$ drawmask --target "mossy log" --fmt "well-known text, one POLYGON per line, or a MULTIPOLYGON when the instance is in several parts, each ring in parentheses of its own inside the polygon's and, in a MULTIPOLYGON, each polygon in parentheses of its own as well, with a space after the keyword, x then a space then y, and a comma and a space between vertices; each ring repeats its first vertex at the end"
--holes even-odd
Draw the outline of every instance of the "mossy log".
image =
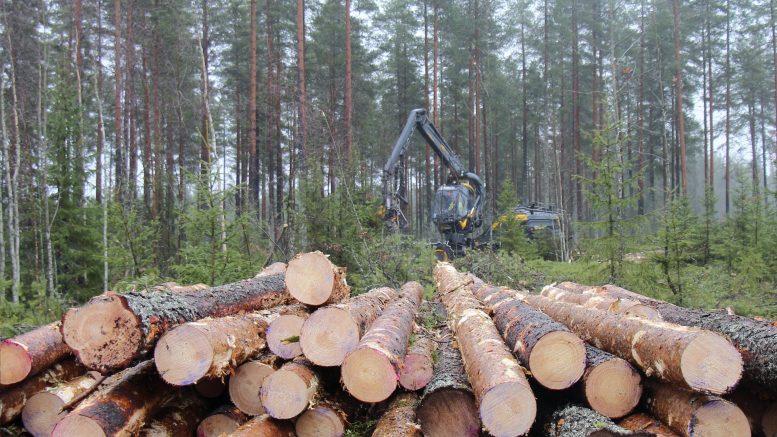
POLYGON ((70 355, 71 351, 64 342, 60 330, 60 322, 56 322, 34 329, 24 334, 0 342, 0 390, 4 386, 15 384, 48 368, 70 355))
POLYGON ((65 343, 74 350, 79 360, 88 368, 105 374, 128 366, 134 361, 146 356, 154 347, 160 336, 177 325, 210 317, 222 317, 243 312, 264 309, 291 302, 292 298, 286 291, 283 275, 271 275, 185 293, 162 292, 150 293, 131 292, 121 295, 110 292, 93 298, 85 306, 68 310, 63 317, 62 330, 65 343))
POLYGON ((652 434, 640 431, 636 432, 624 428, 617 425, 608 418, 594 411, 584 407, 572 405, 567 405, 555 410, 549 421, 545 426, 546 435, 550 437, 611 437, 622 436, 645 437, 652 437, 652 434))
POLYGON ((73 359, 66 359, 37 374, 14 386, 0 390, 0 426, 11 422, 21 413, 27 401, 35 394, 45 389, 73 379, 84 374, 85 369, 73 359))

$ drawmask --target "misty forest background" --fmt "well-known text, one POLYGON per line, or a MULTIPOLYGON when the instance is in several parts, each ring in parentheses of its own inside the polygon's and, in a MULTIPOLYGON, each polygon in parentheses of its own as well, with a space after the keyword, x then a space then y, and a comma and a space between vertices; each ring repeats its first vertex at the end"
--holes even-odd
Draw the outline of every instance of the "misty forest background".
POLYGON ((0 311, 4 335, 58 317, 63 309, 108 289, 121 291, 165 280, 218 284, 252 276, 269 260, 285 260, 300 250, 323 250, 349 269, 349 280, 357 289, 421 278, 429 282, 432 255, 428 243, 438 238, 430 219, 430 200, 447 173, 418 137, 405 160, 406 214, 412 226, 406 235, 387 235, 379 217, 381 169, 410 110, 422 106, 450 144, 488 185, 488 223, 520 202, 544 202, 564 211, 565 241, 527 241, 519 223, 506 222, 495 235, 501 249, 473 252, 456 262, 493 280, 532 287, 564 278, 592 284, 611 281, 638 291, 687 305, 734 309, 749 315, 777 316, 777 205, 775 161, 777 150, 777 20, 774 0, 112 0, 0 0, 0 111, 2 146, 0 157, 0 311))

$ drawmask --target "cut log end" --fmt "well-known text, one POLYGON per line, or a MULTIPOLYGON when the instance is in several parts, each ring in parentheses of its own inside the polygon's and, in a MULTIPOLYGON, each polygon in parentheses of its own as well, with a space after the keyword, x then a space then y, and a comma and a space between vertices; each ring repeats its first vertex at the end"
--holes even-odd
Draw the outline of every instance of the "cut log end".
POLYGON ((0 386, 14 384, 23 380, 30 374, 32 367, 32 361, 25 347, 13 341, 8 340, 0 344, 0 386))
POLYGON ((66 344, 75 351, 80 361, 88 368, 104 372, 109 369, 117 369, 126 367, 130 364, 140 348, 143 338, 139 319, 126 306, 121 296, 113 294, 93 299, 90 304, 79 308, 70 309, 63 318, 63 337, 66 344))
POLYGON ((712 333, 701 333, 697 338, 693 340, 683 352, 681 360, 681 371, 689 387, 695 390, 717 394, 722 394, 731 390, 737 383, 742 375, 743 367, 742 356, 737 350, 727 339, 720 335, 712 333))
POLYGON ((416 411, 419 423, 425 436, 434 437, 460 436, 465 437, 479 437, 481 428, 480 420, 473 395, 469 392, 461 390, 445 390, 430 396, 425 397, 423 401, 416 411))
POLYGON ((536 399, 528 385, 517 382, 498 384, 485 393, 480 402, 479 410, 484 428, 496 437, 505 436, 515 436, 527 433, 534 421, 537 409, 536 399))
POLYGON ((345 356, 357 347, 360 337, 359 328, 345 308, 327 307, 316 310, 304 323, 300 332, 300 345, 302 351, 309 360, 317 365, 326 367, 342 365, 345 356))
POLYGON ((345 431, 345 425, 340 415, 332 409, 324 406, 318 406, 309 409, 299 416, 295 423, 295 430, 298 437, 339 437, 343 435, 345 431))
POLYGON ((320 252, 300 253, 289 262, 286 272, 286 286, 290 294, 300 302, 309 305, 317 306, 328 302, 332 296, 337 294, 338 288, 342 285, 337 283, 339 280, 336 267, 329 260, 327 256, 320 252))
POLYGON ((292 359, 302 354, 302 350, 300 344, 300 334, 305 318, 292 314, 282 315, 271 322, 266 331, 266 338, 268 347, 274 354, 283 359, 292 359))
POLYGON ((266 378, 275 372, 275 369, 270 365, 257 361, 250 361, 238 367, 234 375, 230 378, 229 385, 229 392, 230 398, 236 407, 245 413, 251 415, 259 415, 265 412, 260 393, 262 385, 266 378))
POLYGON ((399 379, 400 385, 407 390, 414 391, 425 387, 433 377, 433 361, 431 356, 422 354, 407 354, 403 362, 403 367, 400 372, 399 379))
POLYGON ((188 325, 181 325, 166 333, 158 342, 154 351, 155 363, 160 375, 167 383, 177 386, 190 385, 205 377, 213 362, 213 348, 207 336, 194 326, 188 325))
POLYGON ((363 347, 347 355, 342 365, 341 372, 344 385, 350 394, 357 399, 363 402, 375 403, 388 399, 397 387, 398 377, 392 364, 385 355, 369 347, 363 347))
POLYGON ((197 428, 197 437, 217 437, 225 434, 228 435, 237 429, 241 424, 237 419, 226 414, 213 414, 201 421, 197 428))
POLYGON ((311 387, 315 391, 315 387, 311 386, 310 381, 302 377, 299 373, 288 370, 286 368, 282 368, 265 378, 262 384, 261 393, 261 400, 268 414, 274 418, 279 419, 290 419, 302 413, 308 406, 312 398, 311 387))
POLYGON ((61 410, 65 403, 55 394, 44 391, 31 397, 27 402, 22 413, 22 421, 26 430, 35 437, 42 436, 50 436, 55 426, 68 413, 61 410))
POLYGON ((750 436, 751 432, 748 420, 744 413, 737 406, 730 402, 721 399, 717 399, 706 403, 695 411, 694 418, 688 426, 687 435, 692 436, 717 437, 740 436, 750 436))
POLYGON ((586 376, 584 387, 585 397, 590 407, 597 412, 609 418, 620 418, 627 414, 635 408, 639 402, 642 392, 641 377, 637 371, 623 359, 611 359, 593 368, 586 376))
POLYGON ((56 425, 52 434, 54 436, 79 436, 102 437, 106 437, 106 434, 98 422, 91 418, 75 414, 69 414, 56 425))
POLYGON ((576 383, 582 376, 585 370, 586 355, 585 344, 580 338, 571 332, 563 331, 555 331, 547 334, 540 339, 534 347, 529 358, 529 369, 536 380, 546 388, 557 390, 565 389, 576 383))

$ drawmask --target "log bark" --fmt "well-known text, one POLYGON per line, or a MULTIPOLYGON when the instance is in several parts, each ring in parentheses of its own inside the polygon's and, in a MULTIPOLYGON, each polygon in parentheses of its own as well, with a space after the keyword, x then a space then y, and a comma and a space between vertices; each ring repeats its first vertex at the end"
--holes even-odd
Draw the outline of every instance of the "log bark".
POLYGON ((388 408, 380 418, 377 423, 374 431, 371 437, 421 437, 420 426, 416 423, 416 414, 415 409, 418 402, 418 396, 414 393, 401 393, 394 397, 388 408))
POLYGON ((165 292, 165 291, 177 293, 189 293, 204 290, 210 287, 209 286, 201 283, 197 284, 185 285, 180 285, 174 282, 168 282, 166 283, 158 284, 152 288, 152 291, 159 292, 165 292))
POLYGON ((232 437, 295 437, 294 428, 289 421, 285 421, 277 420, 265 414, 266 415, 257 416, 246 422, 229 435, 232 437))
POLYGON ((586 350, 584 342, 565 326, 557 322, 547 315, 522 301, 523 294, 509 289, 490 286, 474 276, 470 290, 484 304, 492 315, 496 326, 506 343, 518 360, 542 386, 554 390, 562 390, 570 387, 579 381, 586 369, 586 350))
POLYGON ((305 306, 301 305, 290 305, 278 311, 279 316, 270 323, 267 329, 266 334, 267 345, 270 351, 282 359, 292 359, 302 354, 302 350, 300 344, 300 336, 302 327, 305 321, 309 317, 309 313, 305 306))
POLYGON ((160 336, 177 325, 209 317, 222 317, 245 311, 259 310, 291 302, 291 298, 285 290, 283 275, 273 275, 186 293, 174 293, 168 292, 146 293, 131 292, 123 295, 108 293, 93 298, 83 307, 69 309, 63 317, 62 331, 65 343, 74 350, 78 358, 87 368, 105 373, 125 367, 148 354, 154 347, 160 336))
POLYGON ((599 348, 625 359, 642 370, 648 377, 655 377, 691 390, 719 394, 729 391, 739 382, 742 371, 742 357, 726 338, 714 332, 660 321, 653 321, 631 316, 620 315, 555 300, 542 296, 525 294, 525 301, 570 328, 582 339, 599 348))
POLYGON ((400 385, 407 390, 414 391, 422 389, 427 385, 432 378, 434 365, 433 360, 433 355, 436 349, 437 344, 432 336, 436 335, 422 327, 417 325, 415 329, 415 334, 412 338, 398 375, 400 385))
POLYGON ((359 342, 355 350, 347 354, 342 364, 341 373, 344 386, 351 395, 363 402, 380 402, 389 398, 397 387, 402 360, 407 352, 408 342, 414 326, 415 317, 423 297, 423 288, 418 282, 408 282, 401 287, 399 299, 387 306, 383 312, 374 322, 359 342))
POLYGON ((333 393, 328 393, 326 397, 318 400, 315 406, 309 408, 298 417, 295 422, 295 430, 297 437, 342 437, 349 423, 349 418, 353 417, 357 404, 350 398, 341 392, 333 393))
POLYGON ((62 408, 81 394, 88 391, 98 383, 99 374, 95 372, 87 372, 86 374, 36 393, 27 401, 22 412, 22 422, 26 430, 35 437, 43 436, 50 437, 55 425, 68 414, 62 408))
POLYGON ((338 303, 347 298, 350 293, 350 287, 346 284, 345 268, 338 267, 331 263, 326 255, 317 251, 297 254, 288 264, 286 271, 286 285, 290 294, 300 302, 308 305, 315 306, 338 303))
POLYGON ((545 425, 546 435, 552 437, 594 437, 617 436, 651 437, 652 434, 644 432, 633 432, 617 425, 608 418, 590 409, 573 405, 567 405, 553 412, 550 421, 545 425))
POLYGON ((218 437, 224 435, 232 435, 238 428, 249 420, 249 416, 245 414, 232 405, 224 405, 217 408, 209 414, 201 421, 197 427, 197 437, 218 437))
POLYGON ((70 350, 64 342, 60 330, 60 322, 56 322, 34 329, 24 334, 6 340, 0 343, 0 387, 17 383, 50 367, 70 354, 70 350))
POLYGON ((254 360, 245 363, 239 366, 229 380, 229 396, 235 406, 245 413, 252 416, 257 415, 264 414, 265 410, 261 398, 261 390, 264 380, 270 375, 275 372, 280 365, 279 361, 276 356, 268 353, 261 356, 254 360))
POLYGON ((446 437, 451 436, 476 437, 480 435, 481 424, 474 395, 466 374, 460 352, 455 346, 453 336, 449 329, 443 327, 432 380, 426 386, 416 411, 418 420, 424 435, 428 437, 446 437))
POLYGON ((626 361, 594 347, 586 345, 586 369, 582 379, 583 395, 589 407, 598 413, 610 418, 621 418, 630 412, 638 405, 642 392, 642 378, 638 371, 626 361))
POLYGON ((618 425, 624 428, 634 431, 642 431, 653 434, 657 437, 677 437, 679 436, 665 424, 657 419, 644 413, 635 413, 625 418, 618 422, 618 425))
POLYGON ((645 384, 645 394, 643 401, 645 409, 652 415, 666 424, 674 431, 683 436, 689 437, 694 436, 716 437, 737 436, 751 436, 750 427, 746 416, 736 405, 717 396, 706 395, 683 390, 671 385, 649 380, 645 384))
POLYGON ((521 435, 527 433, 535 419, 537 408, 536 401, 521 367, 502 340, 494 323, 483 310, 480 303, 465 286, 472 283, 471 279, 459 273, 448 263, 438 263, 433 272, 439 294, 439 298, 446 307, 449 323, 457 339, 467 374, 477 400, 480 418, 485 429, 496 437, 521 435))
POLYGON ((136 434, 145 422, 157 412, 176 393, 168 388, 155 371, 152 359, 107 378, 95 393, 83 401, 57 424, 52 434, 54 437, 79 435, 100 436, 116 436, 136 434))
POLYGON ((770 437, 777 437, 777 402, 769 399, 763 399, 754 394, 754 390, 750 387, 740 387, 726 398, 736 404, 743 412, 747 418, 753 435, 758 435, 770 437))
POLYGON ((156 417, 144 426, 139 433, 139 437, 191 437, 195 432, 200 421, 205 414, 207 407, 205 402, 192 390, 184 390, 177 396, 167 403, 159 412, 156 417))
POLYGON ((603 287, 608 295, 613 297, 635 300, 655 308, 665 321, 685 326, 696 327, 719 333, 727 336, 740 352, 744 361, 743 382, 749 382, 756 386, 771 388, 772 393, 777 393, 777 327, 766 321, 761 321, 746 317, 718 312, 680 307, 669 303, 647 297, 616 286, 607 285, 603 287))
POLYGON ((662 320, 663 318, 655 308, 631 298, 608 296, 605 287, 591 287, 587 289, 575 283, 575 287, 570 287, 570 290, 556 286, 548 286, 544 287, 541 294, 552 299, 598 309, 618 314, 632 315, 642 317, 651 320, 662 320))
POLYGON ((22 411, 28 399, 37 393, 43 390, 47 387, 54 386, 63 382, 74 379, 84 373, 84 368, 78 364, 73 360, 65 360, 57 364, 15 386, 0 391, 0 425, 4 425, 14 420, 22 411))
POLYGON ((292 419, 304 411, 318 399, 321 386, 321 379, 309 361, 301 357, 283 365, 280 369, 265 378, 261 388, 261 401, 267 413, 275 419, 292 419))
POLYGON ((300 344, 302 351, 308 359, 316 365, 328 367, 341 365, 346 355, 355 349, 361 338, 388 303, 395 301, 399 295, 398 291, 391 288, 384 287, 375 289, 352 298, 346 302, 317 309, 303 324, 300 334, 300 344))
POLYGON ((254 277, 258 278, 266 276, 270 276, 278 274, 285 274, 287 268, 287 264, 282 262, 275 262, 266 267, 259 273, 254 277))
POLYGON ((154 353, 156 367, 163 379, 171 385, 180 386, 193 384, 204 378, 220 378, 231 372, 234 367, 241 364, 259 353, 266 346, 265 333, 270 323, 277 318, 280 310, 274 309, 253 312, 239 315, 216 318, 208 318, 195 322, 189 322, 174 328, 163 335, 157 343, 154 353))

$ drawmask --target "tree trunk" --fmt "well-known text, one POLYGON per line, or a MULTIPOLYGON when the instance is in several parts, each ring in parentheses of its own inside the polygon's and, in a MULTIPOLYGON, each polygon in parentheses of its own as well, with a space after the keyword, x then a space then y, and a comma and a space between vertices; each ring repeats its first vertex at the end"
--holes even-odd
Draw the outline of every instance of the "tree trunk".
POLYGON ((257 61, 256 57, 257 47, 257 28, 256 17, 257 13, 256 0, 251 0, 250 5, 250 37, 249 94, 248 98, 249 126, 249 162, 248 166, 249 172, 248 182, 249 186, 248 191, 250 198, 250 203, 255 209, 258 207, 259 195, 259 163, 257 153, 257 126, 256 109, 257 87, 257 61))
MULTIPOLYGON (((9 254, 11 259, 12 275, 11 291, 13 303, 19 303, 21 282, 19 243, 20 235, 18 211, 18 177, 20 166, 20 156, 21 152, 19 108, 16 83, 17 81, 15 64, 16 60, 14 47, 12 42, 11 31, 6 32, 8 45, 12 99, 13 138, 13 148, 8 139, 5 122, 5 105, 4 98, 5 92, 0 93, 0 117, 2 117, 3 135, 3 161, 5 165, 5 180, 8 193, 8 204, 9 254)), ((4 89, 2 79, 0 79, 0 88, 4 89)))
POLYGON ((103 382, 103 388, 82 402, 55 426, 52 436, 91 435, 120 436, 137 433, 146 421, 152 417, 175 393, 167 388, 164 383, 155 372, 152 360, 148 360, 132 368, 126 369, 103 382))
POLYGON ((673 430, 682 436, 690 437, 695 436, 750 436, 750 427, 747 419, 743 412, 734 404, 719 397, 689 392, 667 384, 647 380, 645 384, 645 395, 643 399, 644 406, 649 413, 665 423, 673 430))
POLYGON ((229 434, 234 437, 295 437, 294 428, 290 422, 276 420, 267 415, 262 415, 251 419, 229 434))
POLYGON ((21 415, 25 430, 36 437, 50 436, 56 424, 66 416, 67 412, 62 408, 70 404, 73 400, 92 389, 95 385, 99 384, 99 375, 94 372, 87 372, 86 374, 37 393, 29 398, 25 405, 21 415))
POLYGON ((525 301, 570 328, 584 340, 599 348, 625 359, 643 370, 647 376, 655 377, 687 389, 718 394, 728 392, 739 381, 742 371, 742 357, 726 338, 714 332, 698 329, 691 329, 670 323, 619 315, 554 300, 543 296, 524 295, 525 301))
POLYGON ((416 314, 423 298, 423 288, 418 282, 408 282, 401 288, 399 298, 388 306, 374 322, 359 342, 355 350, 347 354, 341 368, 343 384, 351 395, 363 402, 380 402, 390 397, 397 387, 402 360, 406 353, 416 314))
POLYGON ((121 61, 121 0, 114 0, 114 77, 115 86, 114 91, 114 158, 116 167, 115 172, 115 187, 116 191, 115 196, 120 202, 124 201, 122 193, 125 187, 123 183, 124 175, 124 156, 122 152, 122 116, 121 93, 122 78, 121 61))
POLYGON ((341 304, 332 305, 316 310, 304 323, 300 332, 300 345, 303 352, 310 361, 320 366, 337 366, 341 365, 346 355, 356 348, 361 338, 381 313, 387 304, 394 301, 400 296, 396 289, 384 287, 375 289, 363 294, 356 296, 341 304))
POLYGON ((291 295, 300 302, 308 305, 317 306, 337 303, 347 298, 350 293, 350 287, 346 284, 345 269, 336 266, 329 261, 328 256, 316 250, 316 252, 302 253, 296 255, 293 259, 289 261, 286 273, 286 287, 291 295))
POLYGON ((608 285, 604 287, 610 296, 623 299, 632 299, 655 308, 665 321, 679 325, 701 328, 724 335, 741 351, 744 362, 744 369, 743 380, 766 388, 777 387, 777 334, 777 327, 765 321, 761 321, 746 317, 718 312, 680 307, 669 303, 649 298, 618 287, 608 285))
POLYGON ((592 410, 582 407, 571 405, 567 405, 555 411, 551 417, 550 421, 545 426, 546 435, 553 437, 598 437, 621 436, 633 436, 648 437, 653 435, 645 432, 632 432, 617 425, 608 418, 592 410))
POLYGON ((416 423, 416 414, 415 410, 418 403, 418 396, 414 393, 401 393, 394 397, 388 408, 379 419, 372 435, 374 437, 420 437, 421 435, 419 427, 416 423))
POLYGON ((280 365, 280 360, 275 356, 269 353, 265 353, 256 359, 245 363, 239 366, 229 380, 229 396, 235 406, 248 415, 259 415, 266 413, 261 397, 261 388, 266 378, 275 372, 280 365))
POLYGON ((586 367, 586 350, 583 341, 565 327, 540 311, 535 309, 521 301, 521 294, 508 289, 490 286, 473 277, 474 282, 470 289, 493 315, 494 322, 506 343, 521 364, 529 370, 534 378, 544 387, 554 390, 561 390, 571 387, 582 377, 586 367))
POLYGON ((352 89, 352 61, 351 38, 351 0, 345 0, 345 74, 344 97, 344 114, 345 136, 345 144, 344 151, 345 167, 349 168, 353 138, 352 116, 353 112, 352 89))
POLYGON ((222 435, 232 435, 238 428, 249 420, 248 416, 232 405, 223 405, 210 413, 198 424, 196 435, 199 437, 218 437, 222 435))
POLYGON ((480 418, 485 429, 495 436, 510 435, 519 435, 527 433, 535 419, 537 408, 536 401, 521 367, 502 340, 493 322, 481 308, 480 303, 466 287, 473 281, 465 275, 459 274, 449 263, 438 263, 434 270, 433 274, 437 287, 439 299, 447 308, 449 325, 453 327, 468 377, 477 400, 480 418))
POLYGON ((190 437, 195 434, 198 424, 207 411, 206 403, 192 391, 183 391, 164 406, 155 417, 142 428, 139 433, 139 437, 190 437))
POLYGON ((638 371, 626 361, 592 346, 586 346, 586 370, 582 379, 583 395, 588 405, 596 412, 610 418, 616 418, 623 417, 634 409, 639 402, 642 392, 642 378, 638 371))
POLYGON ((292 359, 302 354, 300 343, 301 330, 305 320, 310 316, 307 309, 304 305, 298 304, 288 306, 277 310, 278 317, 271 321, 267 329, 266 334, 267 345, 269 350, 281 358, 287 360, 292 359))
POLYGON ((674 79, 676 103, 677 133, 679 141, 680 153, 680 160, 682 187, 682 191, 683 195, 687 195, 687 190, 688 186, 686 164, 686 149, 683 104, 683 96, 682 60, 680 52, 681 48, 680 37, 680 4, 679 0, 673 0, 672 8, 673 10, 674 52, 675 62, 675 75, 674 79))
POLYGON ((77 364, 75 360, 66 360, 54 365, 45 371, 36 375, 13 387, 4 390, 0 392, 0 425, 5 425, 11 422, 21 413, 26 402, 29 399, 35 394, 43 390, 47 387, 56 385, 62 381, 70 380, 84 374, 84 368, 77 364))
POLYGON ((679 437, 667 425, 655 418, 643 413, 635 413, 621 420, 617 425, 632 431, 642 431, 653 434, 657 437, 679 437))
POLYGON ((296 417, 317 401, 322 382, 320 376, 311 363, 302 356, 293 361, 286 363, 278 370, 267 376, 262 383, 261 392, 261 402, 269 415, 277 419, 290 419, 296 417))
POLYGON ((40 327, 21 335, 6 340, 0 344, 0 387, 17 383, 50 367, 70 354, 70 350, 63 341, 60 331, 60 322, 56 322, 40 327))
POLYGON ((730 123, 731 95, 730 39, 731 15, 731 9, 730 0, 726 0, 725 4, 726 14, 725 61, 724 75, 726 84, 725 87, 725 139, 726 143, 725 148, 725 212, 728 216, 730 209, 730 141, 731 127, 730 123))
POLYGON ((200 174, 206 186, 210 187, 210 181, 205 179, 209 175, 211 157, 211 147, 215 148, 215 144, 211 144, 211 131, 213 128, 210 123, 209 94, 209 47, 208 0, 202 0, 201 6, 202 14, 202 31, 200 43, 200 48, 202 61, 201 82, 201 100, 202 98, 201 117, 200 148, 200 174))
POLYGON ((306 81, 305 60, 305 0, 297 0, 296 23, 297 49, 298 89, 298 111, 301 153, 300 168, 301 166, 303 176, 307 174, 307 108, 306 81))
POLYGON ((257 310, 288 303, 292 299, 285 290, 282 274, 238 282, 187 293, 146 293, 132 292, 122 295, 108 293, 95 297, 82 307, 69 309, 63 317, 62 331, 65 342, 88 368, 104 373, 123 368, 150 352, 161 335, 176 325, 209 317, 221 317, 245 311, 257 310))
POLYGON ((441 331, 441 341, 438 350, 432 379, 427 385, 416 410, 418 421, 425 436, 432 437, 442 437, 453 436, 476 437, 480 435, 481 424, 473 392, 466 374, 460 351, 452 344, 454 340, 452 333, 445 326, 441 331))
POLYGON ((601 287, 595 287, 583 286, 573 283, 565 282, 554 286, 548 286, 544 287, 541 294, 546 297, 560 301, 597 309, 617 314, 632 315, 650 320, 662 320, 661 314, 654 308, 648 305, 642 303, 634 299, 613 297, 607 295, 606 291, 601 287))

